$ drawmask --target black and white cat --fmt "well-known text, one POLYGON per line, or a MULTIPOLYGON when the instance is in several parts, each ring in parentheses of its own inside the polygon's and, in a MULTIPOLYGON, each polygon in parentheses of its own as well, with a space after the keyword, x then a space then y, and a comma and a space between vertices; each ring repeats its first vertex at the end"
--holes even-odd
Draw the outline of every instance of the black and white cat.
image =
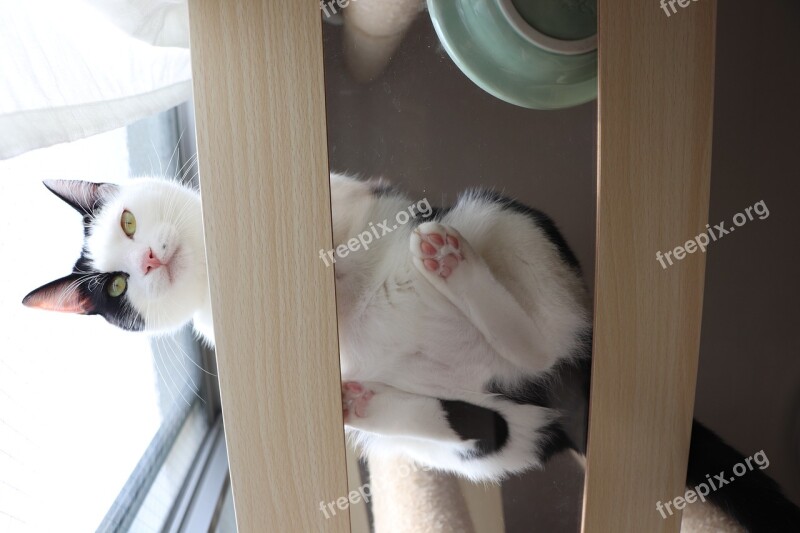
POLYGON ((206 269, 200 198, 196 191, 172 181, 150 178, 142 178, 128 181, 123 185, 70 180, 52 180, 44 182, 46 187, 78 211, 83 217, 85 241, 84 246, 71 274, 47 284, 27 295, 23 303, 28 306, 50 310, 102 316, 110 323, 126 330, 159 333, 172 331, 191 321, 199 335, 213 345, 214 339, 206 269))
MULTIPOLYGON (((591 311, 577 260, 549 218, 539 212, 489 191, 466 192, 452 208, 423 212, 414 220, 374 239, 369 248, 338 257, 335 267, 340 334, 343 409, 348 433, 369 454, 403 454, 421 463, 475 480, 494 481, 541 465, 554 453, 569 449, 585 454, 591 343, 591 311)), ((112 324, 132 331, 165 332, 192 321, 199 336, 214 345, 199 198, 197 192, 167 180, 138 179, 121 186, 74 181, 47 181, 47 187, 84 215, 85 244, 72 273, 29 293, 25 305, 52 310, 101 315, 112 324)), ((361 181, 335 174, 331 176, 334 242, 340 246, 376 223, 395 218, 412 200, 382 183, 361 181)), ((708 496, 753 531, 791 531, 780 527, 800 523, 800 511, 782 496, 778 486, 757 470, 708 496), (758 507, 747 507, 755 490, 758 507)), ((688 481, 729 468, 743 457, 695 423, 688 481)))

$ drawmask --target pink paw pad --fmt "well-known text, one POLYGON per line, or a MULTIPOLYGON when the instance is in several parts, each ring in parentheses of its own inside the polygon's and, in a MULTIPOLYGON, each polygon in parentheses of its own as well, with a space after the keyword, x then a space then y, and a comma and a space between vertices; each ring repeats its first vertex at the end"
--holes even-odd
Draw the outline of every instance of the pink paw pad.
POLYGON ((357 417, 362 418, 366 416, 366 409, 370 399, 375 395, 374 391, 368 390, 360 382, 342 382, 342 403, 344 420, 347 421, 348 417, 353 414, 357 417))
POLYGON ((461 244, 458 237, 448 232, 447 228, 441 227, 437 228, 438 231, 427 231, 421 226, 416 232, 420 239, 419 250, 421 259, 425 269, 436 274, 445 279, 449 277, 457 266, 464 258, 461 252, 461 244))

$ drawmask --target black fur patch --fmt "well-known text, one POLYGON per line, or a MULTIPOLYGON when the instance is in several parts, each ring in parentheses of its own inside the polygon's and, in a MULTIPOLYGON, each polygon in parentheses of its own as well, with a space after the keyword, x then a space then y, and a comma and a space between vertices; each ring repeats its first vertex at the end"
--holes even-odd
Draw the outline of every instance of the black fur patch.
POLYGON ((431 211, 427 216, 421 213, 417 213, 414 218, 412 222, 415 226, 426 222, 433 221, 439 221, 446 214, 450 211, 450 208, 444 208, 433 206, 431 206, 431 211))
POLYGON ((115 194, 119 190, 119 185, 108 183, 97 183, 78 180, 44 180, 44 184, 46 188, 80 213, 84 218, 84 228, 89 225, 94 214, 100 210, 106 201, 108 196, 115 194))
POLYGON ((546 408, 550 408, 551 404, 547 381, 543 378, 537 379, 534 378, 524 381, 516 386, 512 387, 504 385, 499 381, 494 379, 490 381, 486 388, 488 393, 497 395, 502 397, 517 404, 528 405, 533 405, 546 408))
POLYGON ((734 476, 733 469, 738 463, 746 466, 745 457, 697 421, 693 421, 687 477, 687 488, 693 490, 702 483, 711 490, 710 483, 722 485, 714 476, 724 473, 723 477, 728 483, 710 491, 706 498, 753 533, 778 533, 800 531, 800 509, 786 498, 778 485, 770 478, 751 460, 754 470, 748 470, 739 477, 734 476))
POLYGON ((547 462, 552 456, 566 449, 574 448, 573 444, 565 432, 560 423, 556 422, 552 422, 537 431, 543 436, 537 449, 539 460, 543 463, 547 462))
POLYGON ((370 182, 371 188, 371 193, 376 196, 380 197, 396 195, 400 193, 397 187, 392 185, 385 181, 378 181, 376 182, 370 182))
POLYGON ((118 297, 111 297, 108 293, 107 288, 116 274, 123 274, 125 273, 112 273, 104 275, 107 277, 101 287, 91 292, 91 297, 94 307, 95 312, 91 314, 99 314, 110 323, 125 330, 132 331, 142 331, 145 325, 142 316, 131 307, 124 294, 118 297))
POLYGON ((109 197, 118 191, 118 186, 114 184, 64 180, 49 180, 44 183, 47 188, 82 215, 84 235, 84 243, 82 251, 72 270, 72 274, 49 283, 30 293, 23 301, 29 300, 34 294, 41 295, 42 290, 47 291, 51 289, 62 294, 75 290, 86 304, 82 308, 71 311, 91 315, 100 315, 113 325, 129 331, 140 331, 144 329, 144 318, 129 304, 124 293, 114 298, 108 293, 108 287, 117 275, 129 276, 125 272, 99 272, 92 268, 91 262, 87 256, 86 242, 90 233, 96 214, 102 209, 109 197))
MULTIPOLYGON (((132 308, 128 302, 125 293, 117 297, 112 297, 108 292, 108 288, 116 275, 123 275, 127 278, 129 274, 122 272, 115 272, 111 273, 97 273, 96 282, 81 283, 78 290, 92 302, 91 310, 87 315, 100 315, 113 325, 129 331, 143 331, 145 324, 142 316, 132 308)), ((86 264, 87 260, 83 257, 75 264, 77 269, 79 265, 86 264)), ((73 276, 81 276, 82 271, 75 270, 73 276)))
POLYGON ((491 381, 486 385, 487 392, 501 396, 508 400, 518 404, 533 405, 548 408, 556 408, 558 403, 557 385, 561 383, 567 373, 575 374, 579 378, 575 384, 578 388, 580 393, 588 398, 589 389, 590 361, 592 345, 592 329, 591 328, 578 334, 578 340, 577 347, 571 355, 570 359, 559 363, 547 375, 526 380, 513 387, 504 384, 496 380, 491 381), (570 367, 574 367, 574 371, 570 371, 570 367))
MULTIPOLYGON (((581 273, 581 266, 575 255, 551 218, 544 213, 510 198, 504 196, 490 189, 477 189, 469 193, 490 202, 499 204, 505 209, 519 213, 526 216, 533 221, 536 226, 542 230, 549 241, 553 244, 562 260, 579 274, 581 273)), ((417 225, 425 222, 441 220, 452 208, 445 208, 432 206, 432 212, 426 216, 419 214, 415 216, 413 223, 417 225)), ((382 196, 399 193, 395 187, 384 184, 373 186, 372 193, 378 196, 382 196)))
POLYGON ((463 459, 472 459, 486 456, 496 452, 503 448, 507 442, 509 433, 507 422, 500 414, 493 410, 465 402, 448 400, 439 400, 445 412, 447 420, 452 429, 464 440, 476 440, 475 449, 472 453, 465 455, 463 459))
POLYGON ((539 459, 545 461, 554 454, 565 449, 571 449, 585 455, 588 424, 588 410, 591 367, 592 330, 590 329, 578 335, 580 340, 575 352, 571 358, 560 362, 546 375, 525 380, 512 386, 497 380, 490 381, 486 387, 487 392, 521 405, 533 405, 557 411, 558 417, 552 423, 539 430, 546 434, 545 446, 540 453, 545 455, 539 459))

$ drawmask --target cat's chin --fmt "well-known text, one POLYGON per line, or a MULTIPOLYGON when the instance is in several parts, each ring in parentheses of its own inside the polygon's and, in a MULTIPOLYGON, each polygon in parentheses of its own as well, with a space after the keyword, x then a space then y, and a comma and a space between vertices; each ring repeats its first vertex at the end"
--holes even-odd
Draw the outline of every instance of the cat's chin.
POLYGON ((205 305, 208 289, 205 275, 186 264, 179 261, 170 267, 170 272, 154 272, 150 274, 160 276, 149 281, 146 292, 132 293, 130 299, 133 307, 139 311, 144 320, 146 331, 153 333, 164 333, 176 330, 192 320, 195 313, 205 305))
POLYGON ((151 334, 166 334, 174 332, 192 321, 193 317, 196 312, 196 308, 185 308, 179 309, 172 307, 167 315, 160 313, 156 316, 148 316, 144 317, 144 331, 151 334))

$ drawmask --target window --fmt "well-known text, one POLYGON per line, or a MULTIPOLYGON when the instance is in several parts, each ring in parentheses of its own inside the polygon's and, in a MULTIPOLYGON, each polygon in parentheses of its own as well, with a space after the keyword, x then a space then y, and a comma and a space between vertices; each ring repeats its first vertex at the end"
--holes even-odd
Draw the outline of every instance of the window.
POLYGON ((205 522, 203 532, 215 526, 220 533, 233 533, 222 511, 228 480, 213 354, 198 345, 189 326, 172 336, 150 339, 145 335, 125 332, 107 324, 102 318, 42 312, 25 308, 19 303, 28 291, 68 273, 80 251, 82 242, 81 217, 41 185, 43 179, 63 178, 111 181, 145 175, 183 176, 195 179, 192 107, 183 106, 123 128, 78 141, 30 152, 0 163, 0 391, 0 530, 8 533, 63 531, 197 531, 186 526, 205 522))

